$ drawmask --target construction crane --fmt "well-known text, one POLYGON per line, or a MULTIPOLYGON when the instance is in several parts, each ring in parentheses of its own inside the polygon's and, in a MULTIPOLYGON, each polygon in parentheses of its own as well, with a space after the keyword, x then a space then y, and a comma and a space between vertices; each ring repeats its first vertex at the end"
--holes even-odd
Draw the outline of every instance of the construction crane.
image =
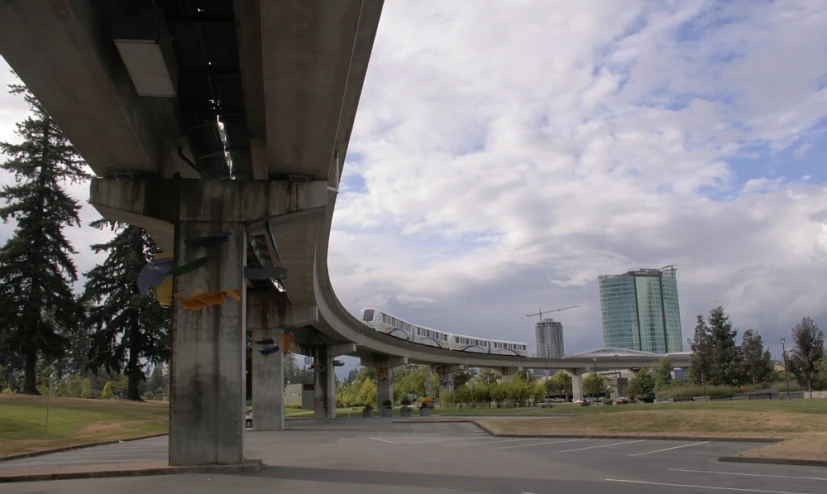
POLYGON ((546 313, 558 312, 561 311, 576 308, 580 306, 574 305, 576 306, 572 306, 556 309, 544 311, 541 309, 537 309, 540 311, 537 313, 531 314, 527 314, 526 317, 532 317, 536 315, 539 315, 539 320, 543 322, 543 314, 546 313))

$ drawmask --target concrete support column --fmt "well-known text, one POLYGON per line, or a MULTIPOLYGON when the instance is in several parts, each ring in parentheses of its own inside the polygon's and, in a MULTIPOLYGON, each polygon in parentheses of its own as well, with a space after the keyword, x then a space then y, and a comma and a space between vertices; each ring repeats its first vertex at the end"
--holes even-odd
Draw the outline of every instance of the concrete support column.
POLYGON ((503 378, 506 378, 521 371, 522 371, 522 367, 491 367, 492 371, 496 374, 503 378))
POLYGON ((335 372, 333 364, 334 356, 329 346, 320 345, 313 347, 314 363, 320 366, 314 370, 314 417, 318 419, 333 419, 336 415, 335 382, 335 372))
POLYGON ((240 302, 228 296, 222 303, 194 310, 185 310, 179 300, 174 300, 172 331, 169 464, 175 466, 222 464, 239 464, 244 462, 246 319, 246 283, 243 267, 247 264, 248 236, 256 237, 268 247, 251 252, 264 265, 277 262, 278 253, 271 235, 261 234, 271 222, 280 222, 300 212, 304 221, 316 222, 327 206, 327 181, 304 182, 256 180, 120 179, 94 178, 90 186, 90 202, 105 218, 144 228, 163 251, 173 253, 176 267, 206 256, 206 265, 173 277, 173 294, 190 298, 195 290, 208 292, 230 290, 240 293, 240 302), (192 243, 194 239, 228 233, 226 241, 199 246, 192 243))
POLYGON ((284 430, 284 392, 283 351, 281 344, 282 330, 274 328, 252 328, 253 349, 252 354, 252 380, 253 429, 259 431, 279 431, 284 430), (273 339, 280 348, 277 352, 264 355, 259 351, 268 347, 254 343, 266 339, 273 339))
POLYGON ((377 401, 376 408, 382 408, 385 400, 390 400, 393 404, 394 400, 393 389, 393 368, 377 368, 377 379, 376 383, 377 387, 377 401))
MULTIPOLYGON (((175 225, 175 263, 176 267, 210 254, 206 267, 174 278, 173 293, 189 297, 194 290, 212 291, 235 290, 241 293, 241 302, 228 297, 223 303, 196 311, 185 310, 180 302, 173 301, 173 327, 172 332, 169 461, 170 466, 222 464, 242 464, 245 460, 244 446, 246 323, 246 286, 243 270, 246 259, 246 235, 243 223, 215 221, 208 222, 190 221, 184 216, 175 225), (187 242, 196 238, 221 233, 230 232, 228 241, 217 248, 191 247, 187 242)), ((189 198, 181 197, 182 204, 189 198)))
POLYGON ((432 376, 433 368, 429 367, 426 374, 425 381, 425 392, 426 396, 433 398, 433 389, 432 376))
POLYGON ((440 403, 444 404, 446 399, 451 400, 453 397, 454 386, 453 375, 462 369, 462 367, 455 365, 438 366, 437 368, 439 383, 439 395, 440 403))
POLYGON ((284 382, 282 337, 283 331, 279 326, 283 323, 285 318, 279 316, 286 312, 286 306, 281 294, 269 291, 248 293, 247 308, 248 327, 252 333, 252 385, 253 429, 261 431, 277 431, 284 430, 284 382), (274 345, 280 346, 278 351, 264 355, 260 352, 274 345), (271 339, 273 343, 258 344, 257 341, 266 341, 271 339))
POLYGON ((570 372, 572 376, 572 391, 573 401, 582 400, 584 396, 583 392, 582 375, 585 371, 584 369, 575 369, 570 372))
POLYGON ((377 354, 373 354, 369 356, 360 358, 360 362, 362 366, 377 368, 377 399, 376 408, 382 409, 384 400, 389 400, 394 403, 393 388, 393 369, 408 363, 407 357, 402 357, 377 354))

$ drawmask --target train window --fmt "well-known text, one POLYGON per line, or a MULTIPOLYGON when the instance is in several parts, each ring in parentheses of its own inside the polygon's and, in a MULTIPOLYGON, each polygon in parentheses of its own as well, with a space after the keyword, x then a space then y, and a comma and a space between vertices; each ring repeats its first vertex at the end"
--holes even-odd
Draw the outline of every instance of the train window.
POLYGON ((454 339, 455 343, 459 343, 459 339, 458 337, 454 337, 454 339))
POLYGON ((374 310, 366 310, 363 315, 363 319, 365 322, 369 322, 373 320, 374 310))

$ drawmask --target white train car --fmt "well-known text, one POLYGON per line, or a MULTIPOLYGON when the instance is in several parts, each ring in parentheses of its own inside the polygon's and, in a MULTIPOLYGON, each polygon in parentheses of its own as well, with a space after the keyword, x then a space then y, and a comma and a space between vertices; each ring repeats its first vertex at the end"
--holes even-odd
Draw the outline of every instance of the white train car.
POLYGON ((527 345, 524 343, 499 340, 489 340, 491 345, 489 353, 498 355, 519 356, 525 357, 527 352, 527 345))
POLYGON ((361 311, 361 319, 363 323, 377 331, 401 339, 419 344, 445 349, 464 352, 492 354, 514 356, 526 356, 526 347, 525 343, 500 340, 492 340, 445 332, 410 323, 380 310, 372 308, 366 308, 361 311))
POLYGON ((398 338, 416 343, 443 349, 449 349, 450 334, 445 332, 410 323, 385 312, 375 309, 368 308, 361 311, 361 318, 362 322, 377 331, 398 338))

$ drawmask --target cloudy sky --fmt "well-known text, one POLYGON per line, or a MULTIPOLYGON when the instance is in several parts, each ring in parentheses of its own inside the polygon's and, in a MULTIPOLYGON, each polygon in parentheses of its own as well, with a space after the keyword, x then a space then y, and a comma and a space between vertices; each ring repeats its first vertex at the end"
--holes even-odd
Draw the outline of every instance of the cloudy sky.
MULTIPOLYGON (((564 322, 566 351, 570 353, 603 346, 597 275, 677 264, 684 337, 691 336, 695 317, 721 302, 740 331, 754 327, 778 350, 778 340, 806 315, 827 326, 827 255, 827 3, 820 1, 511 1, 386 1, 350 147, 334 222, 330 261, 334 286, 343 303, 355 313, 365 306, 380 307, 417 323, 450 331, 534 343, 533 323, 526 313, 579 304, 555 317, 564 322)), ((12 123, 26 112, 21 103, 0 95, 0 139, 11 139, 12 123)), ((86 247, 92 235, 87 228, 73 232, 80 270, 87 270, 96 262, 86 247)), ((85 202, 89 189, 79 185, 72 192, 85 202)), ((0 226, 0 240, 8 237, 12 225, 0 226)), ((87 206, 84 220, 97 216, 87 206)))

